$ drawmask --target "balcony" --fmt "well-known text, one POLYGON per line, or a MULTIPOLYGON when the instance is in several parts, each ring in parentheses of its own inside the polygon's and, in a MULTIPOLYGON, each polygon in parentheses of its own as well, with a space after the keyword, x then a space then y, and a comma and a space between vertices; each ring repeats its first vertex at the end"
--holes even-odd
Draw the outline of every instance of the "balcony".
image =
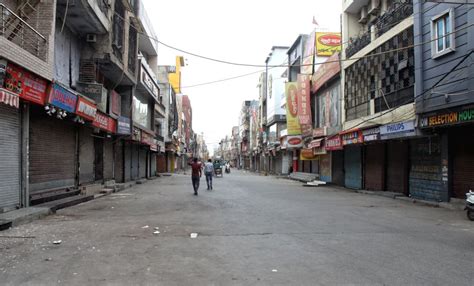
POLYGON ((376 36, 378 37, 382 35, 406 18, 413 14, 413 5, 412 0, 406 0, 401 3, 394 3, 389 7, 387 11, 378 18, 375 24, 376 30, 376 36))
POLYGON ((107 33, 110 22, 108 15, 109 6, 106 1, 100 0, 77 0, 73 2, 65 0, 57 0, 57 15, 64 15, 67 11, 66 24, 76 32, 83 35, 90 34, 103 34, 107 33))
POLYGON ((47 42, 46 38, 37 31, 31 26, 27 22, 4 5, 0 3, 0 9, 1 15, 0 22, 0 36, 15 44, 40 59, 46 61, 47 42))
POLYGON ((408 87, 407 87, 385 95, 375 98, 374 102, 375 106, 375 114, 389 109, 394 108, 410 103, 414 101, 414 89, 413 85, 408 87))
POLYGON ((348 46, 345 50, 346 56, 348 58, 352 57, 352 56, 365 47, 370 44, 371 40, 371 36, 369 32, 365 33, 359 37, 355 38, 350 38, 348 46))

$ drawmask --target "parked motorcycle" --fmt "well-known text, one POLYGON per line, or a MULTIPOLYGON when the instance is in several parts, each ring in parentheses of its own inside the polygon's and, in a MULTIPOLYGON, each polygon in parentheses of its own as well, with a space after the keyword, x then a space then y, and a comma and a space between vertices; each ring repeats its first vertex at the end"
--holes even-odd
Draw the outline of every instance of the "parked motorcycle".
POLYGON ((469 220, 474 221, 474 192, 470 190, 468 191, 470 192, 466 193, 466 205, 465 210, 467 210, 467 216, 469 220))

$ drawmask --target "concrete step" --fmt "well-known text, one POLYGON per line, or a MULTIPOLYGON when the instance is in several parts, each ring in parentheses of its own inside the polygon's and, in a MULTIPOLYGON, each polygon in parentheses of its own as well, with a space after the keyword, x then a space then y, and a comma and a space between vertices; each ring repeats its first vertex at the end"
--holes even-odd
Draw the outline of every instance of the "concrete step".
POLYGON ((90 185, 85 185, 80 187, 81 194, 84 195, 90 195, 99 194, 104 187, 102 184, 88 184, 90 185))
POLYGON ((80 194, 80 190, 70 189, 62 189, 60 190, 51 191, 36 193, 31 195, 30 198, 30 205, 32 206, 37 205, 48 202, 62 199, 80 194))
POLYGON ((136 184, 143 184, 147 182, 147 179, 137 179, 136 182, 136 184))
POLYGON ((0 214, 0 229, 7 228, 11 226, 13 227, 22 224, 27 223, 32 221, 46 216, 50 214, 51 212, 49 208, 35 206, 33 207, 23 208, 8 212, 0 214))
POLYGON ((37 206, 39 207, 43 207, 48 208, 53 212, 55 212, 60 209, 76 205, 85 202, 89 201, 93 199, 94 199, 94 195, 77 195, 77 196, 65 198, 60 200, 49 202, 39 205, 37 206))
POLYGON ((11 227, 12 227, 12 221, 10 220, 1 220, 0 218, 0 231, 8 229, 11 227))

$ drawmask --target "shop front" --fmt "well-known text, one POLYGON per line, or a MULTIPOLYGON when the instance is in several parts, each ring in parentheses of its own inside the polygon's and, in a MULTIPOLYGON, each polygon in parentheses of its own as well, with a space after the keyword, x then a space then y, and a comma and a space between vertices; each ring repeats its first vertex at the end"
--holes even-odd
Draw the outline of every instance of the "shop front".
POLYGON ((386 146, 384 141, 380 141, 380 127, 374 127, 368 129, 362 130, 363 140, 365 144, 364 151, 364 187, 366 190, 377 191, 385 191, 385 165, 386 161, 385 157, 386 151, 386 146))
POLYGON ((116 134, 117 126, 117 121, 103 112, 97 111, 94 121, 92 122, 92 126, 96 128, 94 135, 94 169, 95 181, 100 183, 104 181, 113 180, 115 173, 114 166, 115 158, 114 154, 115 145, 112 136, 116 134))
POLYGON ((341 134, 342 145, 344 146, 344 164, 345 176, 344 181, 345 187, 353 189, 361 189, 363 186, 363 181, 362 148, 361 143, 363 143, 363 138, 361 130, 352 130, 341 134))
POLYGON ((331 182, 335 184, 340 186, 344 186, 345 182, 344 167, 344 152, 341 137, 339 134, 325 138, 325 149, 330 155, 330 161, 328 165, 327 160, 322 160, 322 163, 326 162, 324 167, 323 163, 321 167, 322 168, 330 169, 324 172, 329 173, 330 170, 331 175, 331 182))

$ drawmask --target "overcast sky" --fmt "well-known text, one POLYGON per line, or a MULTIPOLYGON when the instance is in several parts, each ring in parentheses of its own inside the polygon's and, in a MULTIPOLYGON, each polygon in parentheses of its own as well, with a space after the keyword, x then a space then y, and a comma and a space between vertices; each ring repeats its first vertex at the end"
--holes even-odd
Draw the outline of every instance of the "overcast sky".
MULTIPOLYGON (((226 1, 218 0, 175 0, 171 1, 151 0, 144 0, 144 4, 160 41, 183 50, 209 57, 234 62, 264 65, 272 46, 291 46, 299 34, 309 34, 316 26, 311 23, 314 15, 320 28, 336 32, 340 30, 339 22, 342 4, 342 0, 297 0, 289 1, 255 0, 226 1)), ((158 56, 158 65, 175 65, 175 55, 183 55, 187 61, 187 65, 182 71, 182 92, 190 97, 193 110, 193 128, 195 132, 204 134, 208 147, 211 151, 225 135, 230 135, 232 127, 238 125, 239 112, 243 100, 258 99, 258 74, 219 83, 189 88, 185 87, 258 71, 262 68, 232 66, 197 58, 159 45, 158 56)))

